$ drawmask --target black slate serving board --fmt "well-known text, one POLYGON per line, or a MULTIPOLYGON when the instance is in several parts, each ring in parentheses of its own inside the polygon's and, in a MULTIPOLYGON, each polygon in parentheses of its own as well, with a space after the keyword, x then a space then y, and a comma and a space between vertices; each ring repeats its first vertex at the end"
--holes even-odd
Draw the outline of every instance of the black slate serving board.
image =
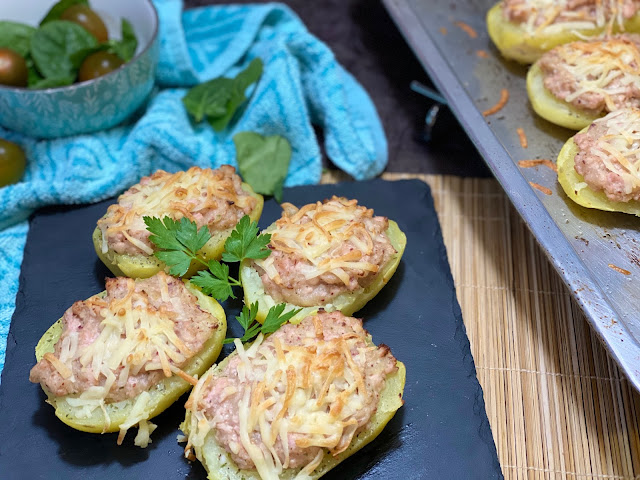
MULTIPOLYGON (((337 195, 347 196, 396 221, 409 238, 404 257, 393 279, 357 316, 362 317, 375 342, 388 344, 395 356, 407 365, 407 381, 404 394, 405 404, 375 441, 324 477, 328 479, 491 479, 502 477, 474 365, 429 188, 421 181, 376 181, 284 189, 284 200, 299 205, 337 195)), ((97 435, 78 432, 59 422, 39 386, 28 382, 29 371, 35 362, 34 348, 41 335, 74 301, 86 298, 104 289, 104 277, 110 274, 96 257, 91 241, 91 231, 111 200, 90 206, 46 208, 38 212, 31 218, 15 311, 9 333, 6 362, 0 387, 0 479, 110 479, 121 478, 204 479, 207 474, 197 462, 192 464, 182 457, 182 446, 175 441, 183 417, 185 396, 153 421, 159 426, 152 436, 153 442, 146 450, 134 446, 131 431, 122 446, 116 446, 116 434, 97 435)), ((266 202, 260 225, 266 227, 280 215, 280 207, 271 199, 266 202)), ((223 303, 233 334, 239 334, 234 318, 241 306, 239 300, 223 303)), ((221 355, 226 356, 232 348, 228 345, 221 355)))

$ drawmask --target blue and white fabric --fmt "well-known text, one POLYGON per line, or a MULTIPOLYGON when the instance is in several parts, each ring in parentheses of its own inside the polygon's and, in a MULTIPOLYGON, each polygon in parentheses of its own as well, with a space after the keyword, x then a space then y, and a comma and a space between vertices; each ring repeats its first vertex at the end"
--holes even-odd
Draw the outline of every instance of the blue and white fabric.
POLYGON ((239 131, 255 131, 264 135, 278 134, 288 139, 292 147, 292 158, 285 186, 317 183, 321 176, 321 153, 312 124, 324 131, 326 153, 334 164, 357 179, 368 179, 380 173, 387 163, 387 145, 380 121, 371 100, 354 78, 341 67, 328 47, 308 32, 302 22, 289 8, 277 3, 245 6, 212 6, 183 12, 180 0, 154 0, 160 19, 160 57, 156 80, 158 86, 143 113, 129 124, 95 134, 44 141, 28 138, 0 128, 0 136, 22 145, 28 157, 27 172, 20 183, 0 189, 0 370, 4 364, 6 339, 17 293, 19 272, 28 228, 27 218, 36 209, 45 205, 95 202, 115 195, 155 170, 179 171, 193 165, 215 167, 226 163, 236 165, 232 136, 239 131), (223 132, 214 132, 207 123, 193 126, 181 103, 186 88, 220 75, 233 76, 256 56, 264 61, 264 71, 240 117, 223 132))

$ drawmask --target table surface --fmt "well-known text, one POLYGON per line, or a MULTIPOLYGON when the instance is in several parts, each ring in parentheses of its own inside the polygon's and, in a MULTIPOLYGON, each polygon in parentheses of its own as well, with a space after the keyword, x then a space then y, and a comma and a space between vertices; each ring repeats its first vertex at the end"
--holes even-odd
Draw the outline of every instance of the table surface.
MULTIPOLYGON (((588 478, 615 479, 640 478, 640 395, 634 391, 590 329, 581 312, 494 179, 461 177, 489 177, 488 169, 446 109, 437 122, 434 141, 427 145, 420 140, 424 116, 431 102, 410 91, 409 84, 414 79, 429 85, 430 81, 379 1, 365 0, 286 0, 314 34, 331 46, 338 60, 362 83, 372 97, 383 122, 389 142, 389 163, 385 178, 407 177, 397 172, 411 173, 431 185, 467 330, 503 472, 506 479, 581 479, 588 478)), ((210 0, 185 0, 187 8, 217 3, 210 0)), ((339 173, 331 173, 324 181, 342 178, 339 173)))

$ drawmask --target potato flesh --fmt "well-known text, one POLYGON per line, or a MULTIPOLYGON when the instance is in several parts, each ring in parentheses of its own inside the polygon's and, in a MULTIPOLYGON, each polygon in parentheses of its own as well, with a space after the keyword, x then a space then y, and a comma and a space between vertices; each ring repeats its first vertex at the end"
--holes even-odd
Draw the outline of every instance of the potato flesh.
MULTIPOLYGON (((110 425, 105 425, 105 417, 100 409, 96 409, 90 418, 78 418, 75 414, 76 409, 66 402, 67 396, 58 397, 45 390, 49 401, 54 406, 56 416, 66 424, 77 430, 93 433, 117 432, 126 419, 134 404, 137 397, 105 406, 110 419, 110 425)), ((181 370, 192 376, 201 375, 215 362, 221 350, 226 333, 226 314, 217 301, 203 294, 196 288, 187 283, 186 287, 197 297, 199 306, 214 315, 218 322, 218 327, 203 347, 200 353, 192 358, 190 362, 181 370)), ((148 404, 146 410, 149 414, 149 418, 155 417, 171 405, 190 388, 190 384, 177 376, 172 376, 161 381, 150 390, 151 399, 148 404)), ((36 358, 39 362, 46 352, 54 352, 54 346, 62 332, 62 324, 60 319, 52 325, 42 337, 36 347, 36 358)))
POLYGON ((572 137, 565 144, 561 150, 557 160, 558 172, 558 181, 569 198, 580 205, 586 207, 606 211, 616 212, 621 212, 640 216, 640 202, 635 201, 623 202, 617 202, 609 200, 603 191, 595 191, 588 187, 578 188, 577 186, 585 181, 583 177, 576 172, 574 159, 579 150, 572 137))
MULTIPOLYGON (((168 274, 168 269, 165 264, 153 256, 119 254, 109 250, 105 253, 102 252, 102 233, 98 227, 93 232, 92 238, 96 254, 115 276, 126 276, 132 278, 149 278, 164 269, 168 274)), ((226 240, 234 229, 232 228, 214 234, 204 247, 200 251, 201 257, 206 261, 213 259, 219 260, 223 253, 226 240)), ((249 216, 251 220, 257 222, 261 215, 264 203, 263 197, 255 192, 248 184, 242 183, 242 188, 257 200, 256 206, 249 216)), ((183 278, 189 278, 198 271, 207 267, 193 260, 189 269, 183 278)))
MULTIPOLYGON (((308 316, 317 313, 318 309, 322 308, 328 311, 340 310, 343 314, 350 316, 359 310, 381 290, 391 278, 397 269, 406 245, 406 236, 399 228, 396 222, 389 220, 389 225, 386 232, 389 239, 396 252, 380 270, 375 280, 368 286, 355 292, 338 295, 331 303, 318 306, 302 307, 301 311, 291 319, 289 323, 298 323, 308 316)), ((252 305, 255 301, 259 302, 259 310, 256 317, 259 322, 263 322, 270 308, 282 302, 277 302, 265 291, 258 273, 250 264, 251 260, 244 260, 240 267, 240 278, 242 282, 244 291, 244 300, 246 305, 252 305)), ((300 307, 287 303, 284 311, 289 311, 300 307)))
POLYGON ((566 102, 555 97, 549 90, 544 87, 544 75, 537 62, 529 70, 527 76, 527 92, 534 111, 543 118, 555 124, 574 130, 579 130, 588 126, 595 120, 601 117, 581 110, 566 102))
MULTIPOLYGON (((530 64, 535 62, 547 51, 559 45, 578 40, 583 40, 588 37, 594 37, 603 33, 606 28, 587 29, 566 31, 550 34, 543 34, 534 37, 526 33, 520 25, 507 21, 503 16, 502 6, 499 2, 488 11, 486 20, 489 36, 504 57, 525 64, 530 64)), ((625 32, 640 32, 640 15, 637 14, 624 23, 625 32)), ((613 33, 617 33, 621 30, 614 26, 613 33)))

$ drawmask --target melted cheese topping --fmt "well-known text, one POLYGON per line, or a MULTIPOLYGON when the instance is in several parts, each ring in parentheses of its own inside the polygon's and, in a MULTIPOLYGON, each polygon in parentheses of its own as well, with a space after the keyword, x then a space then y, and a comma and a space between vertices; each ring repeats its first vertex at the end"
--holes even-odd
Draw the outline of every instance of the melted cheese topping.
POLYGON ((624 193, 630 194, 635 190, 640 188, 640 110, 632 109, 626 109, 611 113, 605 117, 596 121, 606 126, 606 131, 604 135, 597 139, 596 145, 591 149, 590 153, 597 156, 603 163, 608 170, 620 176, 624 183, 624 193))
MULTIPOLYGON (((59 358, 48 352, 43 358, 50 362, 63 378, 74 383, 73 364, 89 371, 97 382, 103 376, 104 384, 91 386, 77 397, 66 396, 67 403, 78 410, 76 414, 80 418, 89 418, 98 407, 103 411, 105 418, 105 430, 109 428, 110 420, 105 408, 105 401, 112 388, 125 387, 132 375, 161 369, 166 378, 176 374, 186 379, 196 382, 176 366, 183 363, 194 354, 176 334, 174 318, 178 315, 162 306, 158 309, 151 304, 145 291, 136 291, 135 280, 126 278, 127 291, 123 298, 112 298, 110 302, 100 297, 92 297, 83 302, 91 307, 99 307, 101 319, 98 336, 93 342, 85 346, 78 346, 78 331, 71 332, 63 338, 59 358)), ((156 427, 147 421, 150 412, 145 408, 150 400, 149 392, 141 392, 128 417, 120 427, 117 444, 121 444, 128 429, 138 423, 140 428, 134 444, 145 447, 150 442, 149 435, 156 427)), ((161 296, 163 302, 170 303, 177 300, 170 297, 167 285, 168 276, 160 271, 161 296)))
MULTIPOLYGON (((349 270, 376 273, 379 269, 379 265, 360 260, 373 252, 374 243, 371 234, 365 226, 364 219, 373 217, 373 210, 357 205, 357 200, 334 197, 330 200, 306 205, 300 209, 288 203, 282 204, 284 214, 276 223, 276 230, 266 230, 272 235, 270 245, 273 250, 278 250, 287 254, 297 254, 309 262, 310 267, 305 267, 304 275, 307 280, 330 272, 348 286, 350 282, 349 270), (335 254, 347 241, 353 248, 349 253, 339 256, 335 254)), ((270 256, 265 259, 255 261, 276 284, 282 284, 279 273, 274 264, 274 257, 270 256)))
POLYGON ((144 242, 132 235, 130 229, 147 229, 142 220, 143 216, 163 217, 167 215, 175 219, 185 217, 203 227, 203 222, 199 221, 198 214, 203 214, 208 210, 220 209, 220 202, 224 202, 228 206, 234 205, 242 209, 253 209, 256 200, 247 193, 239 194, 233 181, 235 171, 232 167, 224 166, 216 170, 199 168, 194 166, 185 172, 170 173, 159 170, 149 177, 144 178, 141 183, 133 187, 118 198, 118 204, 109 206, 107 216, 97 221, 102 233, 102 250, 105 254, 109 248, 107 244, 109 235, 121 232, 128 241, 148 255, 153 254, 153 249, 144 242))
POLYGON ((575 42, 557 47, 554 51, 560 56, 564 67, 577 82, 577 88, 563 100, 571 102, 582 95, 590 93, 601 94, 604 98, 607 109, 613 111, 619 108, 614 102, 613 96, 626 93, 635 85, 640 84, 640 51, 635 43, 629 40, 620 38, 613 38, 605 41, 583 42, 575 42))
MULTIPOLYGON (((347 449, 358 427, 358 422, 354 417, 363 406, 371 402, 372 391, 368 393, 363 375, 364 367, 360 363, 366 349, 376 349, 375 344, 362 348, 362 337, 352 333, 330 340, 320 340, 314 337, 305 338, 302 345, 289 345, 281 338, 275 339, 272 345, 263 345, 262 333, 247 350, 237 338, 235 344, 240 360, 237 365, 237 373, 242 385, 227 387, 226 395, 239 394, 239 420, 241 444, 249 455, 262 479, 276 479, 289 465, 289 444, 292 434, 297 447, 326 449, 335 456, 347 449), (284 462, 280 459, 275 448, 278 443, 284 454, 284 462), (255 443, 256 433, 260 434, 261 442, 255 443), (352 350, 358 350, 357 358, 352 354, 352 350)), ((214 378, 210 375, 203 378, 194 389, 186 408, 192 410, 189 441, 185 450, 188 456, 192 446, 202 446, 213 425, 206 417, 203 407, 207 393, 207 385, 214 378)), ((308 478, 321 462, 325 451, 321 450, 298 474, 295 479, 308 478)), ((321 331, 322 325, 318 317, 314 317, 315 331, 321 331)), ((239 445, 229 445, 230 450, 237 452, 239 445)))
POLYGON ((623 32, 625 19, 624 12, 625 0, 597 0, 584 3, 573 0, 524 0, 508 7, 516 16, 527 18, 521 25, 529 35, 550 34, 574 30, 586 30, 606 27, 610 33, 615 25, 623 32), (588 9, 575 7, 584 7, 591 3, 588 9))

